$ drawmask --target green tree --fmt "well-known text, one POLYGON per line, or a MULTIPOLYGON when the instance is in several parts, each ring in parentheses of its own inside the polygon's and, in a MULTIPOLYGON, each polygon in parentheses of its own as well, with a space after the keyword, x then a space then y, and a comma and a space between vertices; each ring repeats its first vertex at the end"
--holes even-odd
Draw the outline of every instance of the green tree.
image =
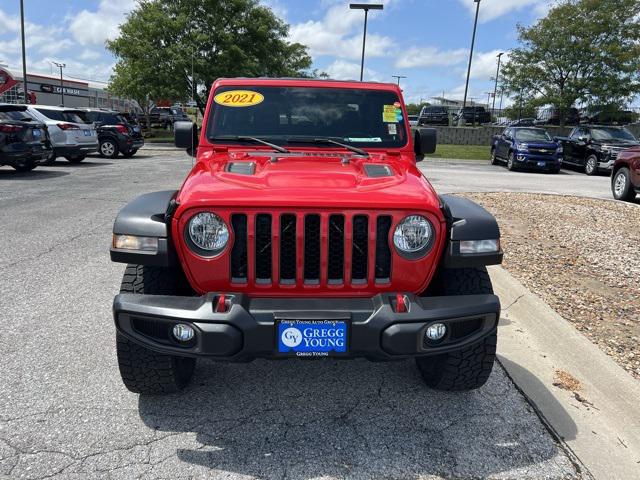
POLYGON ((611 104, 623 104, 640 93, 640 2, 636 0, 561 0, 546 16, 530 27, 518 26, 519 38, 521 46, 511 51, 509 60, 502 71, 503 84, 508 92, 530 98, 533 105, 553 104, 564 113, 577 102, 611 104))
POLYGON ((146 102, 147 99, 185 100, 193 96, 202 113, 204 110, 204 101, 214 80, 221 77, 249 76, 308 76, 311 60, 304 45, 287 42, 288 25, 274 15, 270 9, 261 5, 255 0, 139 0, 138 6, 129 15, 125 23, 121 25, 119 37, 105 45, 118 58, 111 81, 112 92, 146 102))

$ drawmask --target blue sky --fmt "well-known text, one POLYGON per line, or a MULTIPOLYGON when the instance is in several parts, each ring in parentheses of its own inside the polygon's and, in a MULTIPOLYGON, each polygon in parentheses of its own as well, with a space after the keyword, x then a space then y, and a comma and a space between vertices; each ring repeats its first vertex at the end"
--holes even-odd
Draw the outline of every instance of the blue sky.
MULTIPOLYGON (((474 0, 381 0, 385 5, 383 12, 370 12, 365 70, 365 79, 380 81, 394 81, 392 75, 408 76, 402 83, 407 101, 416 101, 443 94, 455 98, 462 98, 475 9, 474 0)), ((104 48, 104 41, 117 35, 118 26, 135 6, 135 0, 57 0, 53 9, 51 0, 25 0, 28 62, 31 71, 50 72, 52 60, 66 62, 68 74, 88 79, 107 80, 115 60, 104 48)), ((333 78, 359 78, 363 19, 363 12, 349 10, 349 1, 325 0, 260 0, 291 25, 291 39, 308 45, 316 68, 328 72, 333 78)), ((494 90, 491 78, 495 75, 496 55, 517 45, 516 24, 531 24, 546 13, 552 0, 482 0, 469 96, 486 102, 487 92, 494 90)), ((16 69, 21 68, 19 33, 19 0, 0 0, 0 61, 16 69)))

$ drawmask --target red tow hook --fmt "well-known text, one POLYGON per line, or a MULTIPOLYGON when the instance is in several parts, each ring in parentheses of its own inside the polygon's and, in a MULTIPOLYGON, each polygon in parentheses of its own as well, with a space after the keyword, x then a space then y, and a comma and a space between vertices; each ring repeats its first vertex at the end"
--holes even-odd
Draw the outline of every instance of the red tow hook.
POLYGON ((227 311, 226 298, 224 294, 220 294, 218 298, 215 309, 215 313, 224 313, 227 311))
POLYGON ((405 295, 401 294, 402 293, 397 293, 396 296, 396 313, 406 313, 408 309, 407 308, 406 299, 405 295))

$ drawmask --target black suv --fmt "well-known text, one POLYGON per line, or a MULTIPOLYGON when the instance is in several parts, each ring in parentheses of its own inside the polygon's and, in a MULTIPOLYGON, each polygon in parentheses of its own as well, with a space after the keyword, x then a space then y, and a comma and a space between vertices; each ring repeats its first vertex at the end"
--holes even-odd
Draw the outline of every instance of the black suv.
POLYGON ((449 126, 449 115, 447 107, 441 106, 424 106, 421 111, 418 118, 418 125, 420 126, 429 124, 444 125, 449 126))
POLYGON ((145 145, 140 126, 129 123, 123 115, 115 111, 96 109, 85 109, 88 121, 95 124, 98 136, 99 144, 99 152, 101 156, 109 158, 116 158, 120 152, 126 158, 131 157, 137 153, 138 149, 145 145))
POLYGON ((33 120, 26 112, 27 108, 25 106, 6 104, 0 104, 0 166, 7 165, 21 172, 26 172, 34 169, 37 165, 45 163, 52 153, 52 148, 46 125, 33 120))
POLYGON ((464 117, 465 123, 470 124, 480 124, 491 123, 491 114, 484 107, 480 106, 468 106, 460 109, 454 116, 454 121, 457 122, 464 117))

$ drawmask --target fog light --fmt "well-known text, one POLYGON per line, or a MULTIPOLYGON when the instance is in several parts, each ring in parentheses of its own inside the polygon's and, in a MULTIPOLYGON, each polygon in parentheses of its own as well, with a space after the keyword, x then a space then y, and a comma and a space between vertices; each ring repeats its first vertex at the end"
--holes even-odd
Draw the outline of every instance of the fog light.
POLYGON ((439 323, 431 324, 427 329, 425 333, 426 340, 431 341, 439 341, 445 336, 447 329, 446 325, 439 323))
POLYGON ((192 340, 195 334, 194 330, 191 326, 184 324, 176 324, 173 328, 173 334, 176 339, 182 342, 186 342, 192 340))

